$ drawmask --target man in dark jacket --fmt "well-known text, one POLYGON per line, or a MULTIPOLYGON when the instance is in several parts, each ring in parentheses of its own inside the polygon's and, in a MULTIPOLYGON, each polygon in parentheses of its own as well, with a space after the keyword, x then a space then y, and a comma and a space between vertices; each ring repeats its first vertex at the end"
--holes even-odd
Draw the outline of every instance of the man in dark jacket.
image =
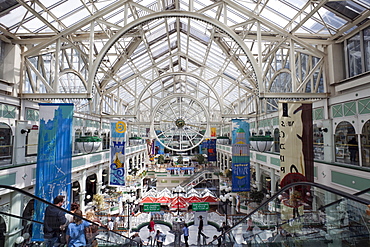
POLYGON ((198 235, 198 243, 201 243, 201 236, 203 236, 203 244, 207 243, 206 242, 206 240, 204 239, 210 238, 204 234, 203 231, 204 224, 203 222, 203 218, 201 214, 199 217, 198 235))
MULTIPOLYGON (((51 206, 47 206, 46 211, 45 209, 44 224, 44 242, 46 247, 50 247, 59 246, 59 238, 58 238, 61 232, 61 226, 65 224, 66 220, 65 213, 61 210, 55 207, 51 206)), ((54 199, 53 204, 58 207, 62 207, 64 200, 65 197, 60 195, 55 198, 54 199)))

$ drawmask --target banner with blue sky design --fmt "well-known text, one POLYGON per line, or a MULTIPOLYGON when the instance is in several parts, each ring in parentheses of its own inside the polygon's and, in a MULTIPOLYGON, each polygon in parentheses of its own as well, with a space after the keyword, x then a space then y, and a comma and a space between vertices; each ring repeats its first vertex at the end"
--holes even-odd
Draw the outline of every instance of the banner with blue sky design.
MULTIPOLYGON (((65 203, 63 207, 68 210, 71 202, 71 180, 72 158, 72 138, 73 104, 59 104, 39 103, 39 114, 40 118, 38 143, 38 151, 36 171, 36 182, 35 195, 43 199, 52 203, 54 198, 59 195, 65 195, 65 203)), ((46 205, 35 200, 35 209, 34 220, 43 222, 46 205)), ((43 235, 40 224, 33 224, 33 241, 43 241, 43 235)))
POLYGON ((250 191, 250 154, 249 131, 249 123, 244 120, 238 119, 233 119, 232 122, 232 191, 235 192, 250 191))
POLYGON ((117 121, 119 122, 111 123, 111 140, 110 151, 111 157, 110 162, 109 181, 109 185, 114 186, 125 186, 125 171, 124 167, 125 157, 125 151, 126 135, 127 127, 126 122, 122 121, 117 121))

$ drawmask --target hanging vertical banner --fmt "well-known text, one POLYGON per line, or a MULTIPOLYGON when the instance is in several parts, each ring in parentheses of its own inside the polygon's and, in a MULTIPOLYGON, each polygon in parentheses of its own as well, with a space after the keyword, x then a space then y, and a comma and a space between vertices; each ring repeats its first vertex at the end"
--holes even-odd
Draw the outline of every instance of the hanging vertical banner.
POLYGON ((216 137, 216 128, 214 127, 212 127, 210 128, 211 132, 210 130, 211 133, 211 137, 216 137))
POLYGON ((233 119, 232 122, 232 192, 250 191, 250 164, 249 129, 249 124, 244 120, 237 119, 233 119))
POLYGON ((280 167, 281 187, 293 182, 302 181, 308 181, 313 182, 314 178, 313 149, 313 137, 312 114, 312 103, 298 102, 279 102, 279 119, 280 141, 280 167))
POLYGON ((127 126, 125 121, 119 121, 115 123, 111 123, 111 141, 110 150, 111 158, 109 175, 109 185, 114 186, 125 186, 125 169, 124 171, 125 153, 126 134, 127 126))
POLYGON ((164 147, 161 142, 160 142, 157 140, 155 140, 155 154, 164 154, 164 147))
POLYGON ((199 153, 202 154, 207 154, 208 152, 208 139, 204 139, 200 145, 199 146, 199 153))
POLYGON ((210 139, 208 142, 208 150, 207 154, 208 158, 208 161, 217 161, 216 152, 216 139, 210 139))
MULTIPOLYGON (((72 134, 73 112, 73 104, 50 104, 39 103, 39 114, 40 118, 38 143, 38 151, 36 171, 36 182, 35 195, 43 199, 52 203, 54 198, 59 195, 65 195, 65 205, 69 206, 71 202, 71 180, 72 158, 72 134)), ((43 222, 45 209, 47 205, 36 200, 35 203, 35 209, 34 220, 43 222)), ((33 228, 32 241, 43 241, 43 235, 41 225, 34 223, 33 228)))

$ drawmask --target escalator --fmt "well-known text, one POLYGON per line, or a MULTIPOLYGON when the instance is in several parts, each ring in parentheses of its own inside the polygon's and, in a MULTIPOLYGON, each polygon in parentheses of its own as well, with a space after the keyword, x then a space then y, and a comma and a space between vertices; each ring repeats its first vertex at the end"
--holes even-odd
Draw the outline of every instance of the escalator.
MULTIPOLYGON (((370 212, 368 206, 370 202, 370 195, 369 190, 353 195, 319 184, 304 182, 300 182, 286 186, 258 207, 254 209, 241 220, 234 222, 233 226, 219 237, 222 246, 290 246, 338 247, 343 246, 370 246, 370 212)), ((0 212, 0 233, 1 237, 0 247, 17 246, 39 246, 40 242, 37 235, 41 234, 43 227, 43 221, 34 220, 35 208, 35 200, 44 205, 53 205, 23 190, 9 186, 0 185, 0 188, 12 191, 8 194, 11 198, 9 205, 1 205, 0 212)), ((97 239, 99 246, 138 246, 136 242, 128 238, 126 232, 108 231, 107 226, 106 218, 102 217, 102 224, 99 228, 97 239)), ((204 246, 218 246, 218 239, 209 244, 204 246)), ((168 243, 164 246, 180 246, 181 242, 176 243, 168 243)), ((59 208, 67 214, 71 214, 69 211, 59 208)))
MULTIPOLYGON (((253 210, 241 220, 237 222, 227 231, 218 238, 222 240, 222 246, 283 246, 296 247, 301 246, 308 247, 312 246, 317 247, 366 246, 370 246, 370 196, 369 189, 357 194, 353 195, 319 184, 306 182, 300 182, 291 184, 281 189, 273 196, 264 202, 257 208, 253 210)), ((217 247, 217 239, 211 243, 217 247)))
MULTIPOLYGON (((52 204, 31 194, 24 190, 5 185, 0 185, 0 189, 5 189, 9 191, 8 195, 11 197, 9 204, 3 205, 0 206, 0 247, 8 247, 13 246, 17 247, 34 246, 43 246, 43 220, 35 220, 34 216, 40 208, 46 208, 46 206, 56 207, 52 204), (24 207, 21 205, 27 205, 24 207)), ((115 247, 128 246, 139 246, 138 243, 127 237, 125 232, 109 231, 106 227, 108 217, 102 217, 102 225, 98 227, 98 230, 96 238, 99 246, 115 247)), ((79 217, 61 207, 57 207, 60 210, 67 214, 79 217)), ((82 219, 91 223, 91 224, 95 224, 83 217, 82 219)))

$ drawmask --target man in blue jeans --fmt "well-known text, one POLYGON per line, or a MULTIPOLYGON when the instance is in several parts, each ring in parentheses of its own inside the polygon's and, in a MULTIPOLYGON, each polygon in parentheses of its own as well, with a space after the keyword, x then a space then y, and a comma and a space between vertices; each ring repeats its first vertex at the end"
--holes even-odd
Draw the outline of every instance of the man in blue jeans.
POLYGON ((46 247, 55 247, 60 245, 59 238, 60 233, 61 235, 61 226, 65 224, 66 220, 65 213, 61 210, 57 208, 62 206, 64 202, 64 196, 59 195, 55 199, 54 197, 53 204, 56 206, 57 207, 54 207, 49 205, 45 210, 44 223, 43 229, 44 233, 44 242, 46 247))
POLYGON ((184 237, 185 243, 185 247, 189 247, 188 241, 189 235, 189 230, 187 224, 185 223, 183 228, 182 230, 184 237))

